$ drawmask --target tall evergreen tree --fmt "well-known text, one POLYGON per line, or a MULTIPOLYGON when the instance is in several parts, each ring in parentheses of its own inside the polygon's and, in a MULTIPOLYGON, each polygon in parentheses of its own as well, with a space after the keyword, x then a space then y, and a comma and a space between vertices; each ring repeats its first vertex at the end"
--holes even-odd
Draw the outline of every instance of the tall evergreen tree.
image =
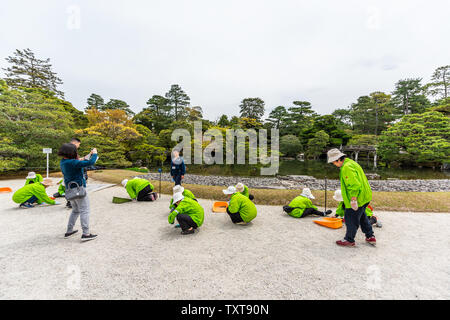
POLYGON ((429 90, 430 94, 434 96, 438 95, 441 99, 445 99, 448 97, 448 93, 450 84, 450 65, 446 65, 448 66, 443 66, 436 69, 431 78, 432 82, 426 85, 427 89, 429 90))
POLYGON ((11 64, 11 66, 3 69, 6 75, 5 79, 8 85, 13 88, 23 87, 30 88, 39 88, 48 90, 54 92, 59 98, 64 98, 64 93, 58 89, 58 85, 63 83, 56 73, 52 71, 52 66, 49 58, 43 60, 37 58, 31 50, 28 48, 23 50, 16 49, 12 56, 7 56, 6 61, 11 64))
POLYGON ((113 110, 121 110, 125 111, 127 115, 131 116, 135 114, 134 113, 131 109, 129 105, 124 101, 117 99, 110 99, 110 101, 104 105, 103 106, 103 107, 99 109, 103 111, 108 109, 113 110))
POLYGON ((426 108, 430 105, 430 103, 424 94, 424 89, 421 84, 421 78, 416 78, 414 79, 407 79, 401 80, 396 83, 395 90, 393 93, 393 101, 398 110, 405 115, 413 113, 420 113, 424 112, 426 108))
POLYGON ((279 106, 275 108, 274 108, 269 115, 269 118, 266 120, 273 124, 275 128, 279 129, 284 126, 284 122, 286 121, 288 114, 287 109, 283 106, 279 106))
POLYGON ((258 122, 262 122, 261 119, 264 114, 265 110, 264 104, 265 106, 265 104, 263 100, 259 98, 247 98, 243 99, 240 105, 240 116, 243 118, 255 119, 258 122))
POLYGON ((87 100, 87 107, 84 109, 86 110, 94 108, 101 110, 103 107, 105 103, 103 98, 99 95, 94 93, 92 93, 87 100))
POLYGON ((175 117, 175 121, 178 121, 183 111, 186 106, 189 106, 190 102, 190 98, 182 89, 179 85, 175 84, 173 85, 172 85, 170 90, 165 94, 165 96, 169 101, 170 105, 174 111, 175 117))

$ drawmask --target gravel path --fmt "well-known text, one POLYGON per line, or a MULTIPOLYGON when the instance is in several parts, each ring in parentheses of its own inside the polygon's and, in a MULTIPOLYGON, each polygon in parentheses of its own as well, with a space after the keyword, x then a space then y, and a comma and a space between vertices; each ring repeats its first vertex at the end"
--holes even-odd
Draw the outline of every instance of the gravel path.
MULTIPOLYGON (((339 299, 450 299, 450 273, 449 248, 450 215, 446 213, 426 213, 376 212, 384 227, 375 231, 379 244, 376 248, 365 244, 363 235, 358 231, 356 248, 339 248, 333 243, 344 236, 344 228, 336 230, 320 227, 312 222, 313 218, 295 219, 284 214, 279 207, 258 205, 258 217, 248 226, 233 225, 226 214, 211 212, 212 200, 199 200, 205 210, 205 223, 195 235, 184 236, 167 221, 169 196, 164 195, 155 203, 139 203, 111 204, 112 195, 126 196, 125 190, 118 186, 90 193, 91 213, 91 232, 99 234, 99 239, 81 244, 79 236, 69 239, 63 239, 69 213, 63 206, 43 206, 31 209, 18 209, 11 199, 12 194, 0 194, 0 299, 339 299)), ((1 181, 1 186, 10 186, 15 190, 23 184, 22 180, 1 181)), ((52 194, 57 188, 51 187, 47 193, 52 194)))

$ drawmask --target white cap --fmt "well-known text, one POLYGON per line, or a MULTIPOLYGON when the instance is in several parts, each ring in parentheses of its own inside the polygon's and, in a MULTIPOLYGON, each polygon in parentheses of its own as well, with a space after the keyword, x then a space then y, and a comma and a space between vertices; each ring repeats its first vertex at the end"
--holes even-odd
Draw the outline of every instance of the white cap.
POLYGON ((174 195, 176 193, 182 193, 184 191, 184 187, 183 187, 180 185, 176 185, 173 187, 173 191, 174 195))
POLYGON ((327 153, 328 161, 328 163, 331 163, 337 160, 343 156, 346 156, 341 151, 335 148, 334 149, 330 149, 327 153))
POLYGON ((335 200, 339 202, 343 201, 343 199, 342 194, 340 189, 337 190, 336 189, 333 197, 334 201, 335 200))
POLYGON ((223 193, 228 195, 233 194, 237 192, 236 187, 232 186, 229 186, 227 189, 223 190, 223 193))
POLYGON ((244 184, 240 182, 236 185, 236 190, 239 192, 243 192, 244 190, 244 184))
POLYGON ((126 187, 127 181, 128 183, 128 179, 124 179, 123 181, 122 179, 121 185, 122 183, 123 187, 126 187))
POLYGON ((179 201, 184 199, 184 197, 182 193, 175 193, 173 196, 173 203, 177 203, 179 201))
POLYGON ((307 197, 307 198, 311 199, 315 199, 315 198, 311 192, 309 188, 304 188, 302 191, 301 196, 307 197))
POLYGON ((35 179, 36 177, 36 173, 34 172, 29 172, 27 177, 25 178, 28 179, 35 179))

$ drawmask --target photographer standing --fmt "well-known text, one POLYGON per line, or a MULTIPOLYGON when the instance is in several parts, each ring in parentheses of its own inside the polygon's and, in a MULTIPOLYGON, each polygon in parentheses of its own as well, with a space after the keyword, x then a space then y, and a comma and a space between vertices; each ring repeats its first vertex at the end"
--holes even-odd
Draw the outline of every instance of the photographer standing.
MULTIPOLYGON (((86 181, 83 172, 85 167, 93 165, 97 158, 97 148, 92 149, 91 153, 92 155, 89 160, 79 160, 78 158, 77 149, 75 145, 71 143, 67 143, 62 145, 57 154, 63 158, 60 162, 61 170, 64 176, 64 183, 66 187, 66 197, 69 190, 75 186, 75 182, 81 188, 86 188, 86 181)), ((89 201, 87 194, 85 196, 71 200, 72 208, 72 212, 70 216, 67 228, 67 232, 65 234, 65 238, 69 238, 78 232, 78 230, 73 230, 73 228, 79 215, 83 233, 81 237, 81 241, 87 241, 95 239, 98 235, 94 235, 89 232, 89 216, 90 212, 89 201)))

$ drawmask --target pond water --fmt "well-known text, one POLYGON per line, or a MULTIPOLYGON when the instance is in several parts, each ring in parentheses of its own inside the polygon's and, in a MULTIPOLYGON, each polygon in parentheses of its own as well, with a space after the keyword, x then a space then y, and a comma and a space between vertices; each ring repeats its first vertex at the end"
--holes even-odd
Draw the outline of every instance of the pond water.
MULTIPOLYGON (((278 175, 306 175, 315 177, 320 179, 326 177, 330 179, 339 179, 339 169, 332 164, 328 164, 324 161, 308 161, 284 160, 280 162, 278 175)), ((376 169, 363 163, 360 163, 366 173, 376 173, 380 175, 382 179, 392 178, 399 179, 450 179, 450 170, 445 171, 435 170, 429 168, 420 168, 416 167, 408 168, 390 168, 380 167, 376 169)), ((187 173, 197 174, 212 175, 251 176, 260 176, 260 169, 249 165, 187 165, 187 173)))

